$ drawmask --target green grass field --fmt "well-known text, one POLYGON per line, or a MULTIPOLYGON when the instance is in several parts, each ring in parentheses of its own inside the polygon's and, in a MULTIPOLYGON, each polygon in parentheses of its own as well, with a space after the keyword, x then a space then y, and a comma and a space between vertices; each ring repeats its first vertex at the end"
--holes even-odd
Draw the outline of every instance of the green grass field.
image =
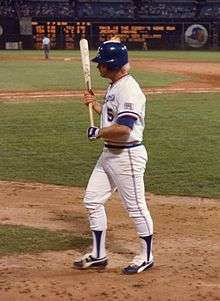
MULTIPOLYGON (((12 61, 8 62, 4 61, 0 62, 0 80, 1 84, 0 91, 48 91, 50 90, 55 91, 80 90, 84 90, 84 86, 81 63, 79 62, 51 61, 12 61)), ((141 87, 150 87, 165 86, 180 81, 188 79, 189 77, 172 74, 162 74, 154 72, 149 72, 133 69, 132 74, 139 80, 141 87)), ((99 74, 94 65, 92 67, 92 81, 93 89, 102 89, 106 88, 107 84, 106 80, 100 78, 99 74)))
MULTIPOLYGON (((75 186, 85 186, 89 176, 101 150, 102 146, 101 141, 92 143, 87 140, 85 131, 88 125, 88 111, 80 101, 62 100, 54 99, 50 102, 22 103, 0 103, 0 153, 1 157, 0 166, 0 180, 30 181, 75 186)), ((219 138, 220 116, 219 92, 206 94, 153 95, 149 97, 147 109, 147 127, 145 133, 145 143, 148 149, 150 159, 146 175, 146 184, 147 190, 158 194, 170 194, 211 197, 220 197, 220 173, 219 164, 220 142, 219 138)))
MULTIPOLYGON (((129 50, 129 57, 133 58, 156 59, 166 59, 194 61, 214 61, 219 62, 220 58, 219 51, 194 51, 196 50, 188 51, 190 50, 184 51, 178 51, 168 50, 160 51, 162 50, 155 51, 157 50, 151 51, 139 51, 129 50)), ((35 57, 43 58, 43 52, 40 50, 21 51, 19 50, 0 50, 0 58, 4 59, 4 57, 12 57, 16 56, 24 58, 28 58, 35 57)), ((55 58, 69 58, 73 57, 80 58, 80 52, 76 50, 67 50, 63 51, 57 50, 51 50, 50 55, 55 58)), ((96 52, 94 50, 89 53, 91 57, 95 56, 96 52)))
POLYGON ((0 225, 0 235, 1 239, 0 248, 0 256, 13 254, 16 253, 37 253, 50 250, 51 251, 57 251, 75 249, 81 250, 89 245, 92 241, 88 238, 79 236, 77 237, 72 234, 65 231, 51 231, 47 229, 39 229, 31 227, 18 226, 12 225, 0 225))
MULTIPOLYGON (((0 83, 1 81, 0 91, 57 91, 80 90, 84 90, 84 86, 81 63, 79 62, 54 61, 49 61, 0 61, 0 83)), ((138 80, 142 87, 151 87, 166 86, 174 83, 178 81, 183 81, 189 79, 189 77, 174 74, 151 72, 147 72, 142 70, 132 69, 132 73, 138 80)), ((91 66, 92 78, 92 83, 93 89, 105 89, 107 85, 107 81, 99 77, 99 73, 94 64, 91 66)))
MULTIPOLYGON (((44 61, 42 51, 0 51, 0 91, 37 91, 41 90, 45 91, 52 90, 84 90, 84 84, 82 80, 82 69, 80 61, 80 55, 79 51, 51 51, 52 60, 44 61), (73 58, 78 60, 76 61, 65 61, 64 58, 73 58)), ((131 51, 129 54, 131 58, 143 58, 143 60, 150 60, 154 59, 163 60, 167 60, 204 61, 220 62, 220 57, 219 52, 185 51, 131 51)), ((168 73, 151 72, 149 71, 137 69, 133 67, 131 72, 137 79, 142 87, 151 87, 166 86, 179 81, 189 80, 189 77, 168 73)), ((101 79, 95 65, 92 64, 92 84, 94 89, 104 89, 106 86, 106 81, 101 79)), ((91 57, 95 56, 96 52, 92 50, 91 57)))

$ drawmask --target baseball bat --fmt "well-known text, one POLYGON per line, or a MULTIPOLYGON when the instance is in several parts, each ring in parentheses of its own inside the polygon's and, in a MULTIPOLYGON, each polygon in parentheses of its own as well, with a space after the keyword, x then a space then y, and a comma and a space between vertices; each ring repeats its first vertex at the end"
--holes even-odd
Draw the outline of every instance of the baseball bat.
MULTIPOLYGON (((88 43, 87 39, 81 39, 80 42, 80 47, 81 59, 82 63, 83 71, 85 82, 85 86, 88 92, 89 91, 91 94, 91 76, 90 67, 89 50, 88 43)), ((90 126, 94 126, 94 122, 92 105, 91 102, 88 107, 89 107, 89 112, 90 126)))

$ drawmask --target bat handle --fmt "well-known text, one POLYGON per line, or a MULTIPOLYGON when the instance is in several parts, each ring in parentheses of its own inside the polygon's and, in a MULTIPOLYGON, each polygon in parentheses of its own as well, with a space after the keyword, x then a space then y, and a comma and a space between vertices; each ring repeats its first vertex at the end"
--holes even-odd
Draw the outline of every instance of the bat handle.
MULTIPOLYGON (((90 126, 93 127, 94 125, 94 123, 93 110, 91 102, 89 105, 89 114, 90 126)), ((87 81, 86 84, 87 89, 90 94, 93 95, 94 95, 93 91, 91 89, 91 82, 87 81)))
POLYGON ((93 127, 94 126, 94 122, 93 113, 92 103, 89 103, 89 112, 90 126, 93 127))
MULTIPOLYGON (((93 127, 94 125, 93 110, 91 102, 89 105, 89 114, 90 126, 93 127)), ((87 81, 86 84, 87 91, 92 95, 94 95, 93 91, 91 89, 91 82, 89 81, 87 81)))

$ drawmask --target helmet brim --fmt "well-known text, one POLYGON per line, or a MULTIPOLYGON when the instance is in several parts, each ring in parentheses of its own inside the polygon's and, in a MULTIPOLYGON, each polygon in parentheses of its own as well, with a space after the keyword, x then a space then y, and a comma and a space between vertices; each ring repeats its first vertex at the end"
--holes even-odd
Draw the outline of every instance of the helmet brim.
POLYGON ((105 58, 98 56, 90 60, 93 62, 100 64, 106 64, 114 62, 114 59, 110 59, 106 60, 105 58))
POLYGON ((92 62, 97 63, 101 63, 104 61, 100 58, 102 57, 97 56, 92 59, 91 60, 92 62))

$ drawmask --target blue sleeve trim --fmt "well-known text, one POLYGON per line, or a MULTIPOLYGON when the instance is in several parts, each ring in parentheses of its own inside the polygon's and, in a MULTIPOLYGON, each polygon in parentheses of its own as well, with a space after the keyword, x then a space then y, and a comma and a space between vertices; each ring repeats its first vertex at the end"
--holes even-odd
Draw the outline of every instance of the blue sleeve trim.
POLYGON ((134 124, 137 119, 137 118, 130 116, 121 116, 123 117, 119 117, 116 122, 117 122, 117 124, 128 126, 129 128, 133 129, 134 124))

